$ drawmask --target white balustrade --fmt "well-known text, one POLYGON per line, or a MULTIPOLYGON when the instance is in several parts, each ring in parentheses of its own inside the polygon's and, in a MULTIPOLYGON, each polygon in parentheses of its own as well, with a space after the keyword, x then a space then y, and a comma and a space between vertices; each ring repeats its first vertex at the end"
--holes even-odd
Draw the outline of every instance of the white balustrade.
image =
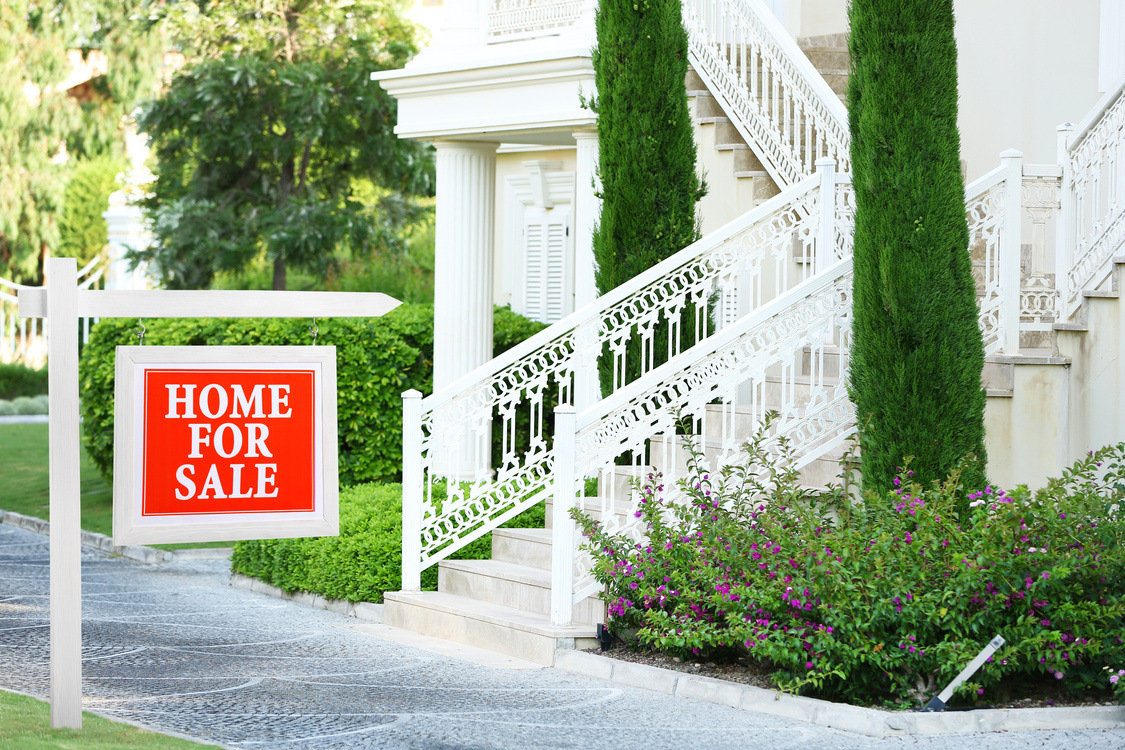
POLYGON ((1099 288, 1111 274, 1113 256, 1125 242, 1125 109, 1125 77, 1105 95, 1071 134, 1060 128, 1060 162, 1064 170, 1064 194, 1062 203, 1064 215, 1063 240, 1059 245, 1070 250, 1070 262, 1062 267, 1068 269, 1061 317, 1068 319, 1082 303, 1082 291, 1099 288))
POLYGON ((413 515, 421 508, 421 569, 427 568, 543 498, 551 491, 554 454, 551 448, 551 403, 573 404, 576 375, 595 371, 600 353, 612 353, 615 391, 623 387, 630 367, 644 375, 654 367, 658 348, 666 361, 714 334, 724 288, 748 290, 747 312, 791 289, 810 273, 795 260, 812 256, 820 218, 821 176, 812 176, 597 300, 422 401, 418 424, 403 424, 409 435, 422 432, 420 451, 404 451, 404 476, 423 477, 404 488, 404 501, 413 515), (500 442, 494 466, 482 466, 478 458, 488 453, 494 420, 499 428, 500 442), (431 495, 435 482, 445 481, 446 498, 437 504, 431 495), (641 353, 632 352, 626 344, 635 337, 642 342, 641 353), (465 444, 475 445, 474 457, 466 457, 465 444), (663 323, 668 325, 662 341, 655 338, 663 323))
MULTIPOLYGON (((35 287, 15 283, 0 277, 0 362, 18 362, 34 367, 42 367, 47 361, 47 326, 45 320, 20 318, 18 314, 18 291, 35 287)), ((77 272, 78 289, 89 289, 94 287, 103 279, 105 267, 101 257, 97 257, 77 272)), ((79 323, 81 340, 84 345, 88 340, 90 328, 95 319, 81 318, 79 323)))
POLYGON ((562 29, 572 26, 578 21, 587 5, 586 0, 491 0, 488 7, 486 36, 489 43, 512 41, 558 33, 562 29))
POLYGON ((683 10, 692 64, 748 144, 752 143, 766 170, 780 186, 786 187, 813 173, 817 160, 826 157, 836 161, 841 171, 850 171, 850 144, 846 108, 832 89, 761 0, 683 0, 683 10))

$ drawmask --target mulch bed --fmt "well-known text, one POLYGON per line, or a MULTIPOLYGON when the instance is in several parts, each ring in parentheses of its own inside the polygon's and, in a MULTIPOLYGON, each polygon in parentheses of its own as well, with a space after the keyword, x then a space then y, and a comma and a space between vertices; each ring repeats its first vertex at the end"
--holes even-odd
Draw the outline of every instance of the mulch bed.
MULTIPOLYGON (((630 646, 615 645, 611 650, 589 652, 615 659, 743 684, 775 691, 776 687, 769 679, 772 670, 757 662, 740 657, 733 661, 707 661, 685 660, 661 652, 630 646)), ((1108 690, 1091 690, 1077 697, 1055 679, 1044 676, 1043 678, 1021 679, 1020 684, 1012 686, 996 703, 979 702, 971 706, 962 704, 964 708, 1026 708, 1064 706, 1071 707, 1116 705, 1112 695, 1108 690)), ((893 710, 895 706, 872 705, 871 707, 893 710)), ((958 708, 957 698, 950 705, 958 708)))

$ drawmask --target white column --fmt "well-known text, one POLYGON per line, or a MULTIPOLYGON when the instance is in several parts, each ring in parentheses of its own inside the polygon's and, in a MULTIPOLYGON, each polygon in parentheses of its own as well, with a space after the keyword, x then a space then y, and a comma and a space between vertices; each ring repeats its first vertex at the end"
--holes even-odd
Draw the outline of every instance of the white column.
POLYGON ((577 131, 573 134, 577 144, 575 186, 575 243, 574 247, 575 267, 575 309, 580 309, 598 297, 594 279, 593 231, 601 213, 601 200, 595 195, 601 185, 596 185, 598 162, 598 136, 596 131, 577 131))
POLYGON ((102 215, 107 225, 107 238, 109 249, 108 267, 105 279, 105 289, 122 290, 142 290, 148 288, 146 269, 144 263, 132 270, 130 262, 124 256, 129 250, 136 251, 147 249, 152 243, 155 237, 148 227, 140 207, 130 202, 124 191, 117 191, 110 196, 109 207, 102 215))
POLYGON ((435 392, 491 359, 493 336, 493 239, 496 143, 436 142, 436 175, 437 179, 435 265, 434 387, 435 392))
MULTIPOLYGON (((593 249, 593 233, 601 212, 601 199, 596 196, 602 186, 597 179, 598 161, 598 136, 596 130, 581 130, 573 133, 577 146, 575 184, 575 231, 574 258, 575 310, 580 309, 594 301, 598 296, 595 284, 595 263, 593 249)), ((601 395, 597 372, 597 357, 601 349, 592 344, 579 353, 582 361, 575 371, 575 390, 573 402, 577 409, 581 411, 596 402, 601 395)))

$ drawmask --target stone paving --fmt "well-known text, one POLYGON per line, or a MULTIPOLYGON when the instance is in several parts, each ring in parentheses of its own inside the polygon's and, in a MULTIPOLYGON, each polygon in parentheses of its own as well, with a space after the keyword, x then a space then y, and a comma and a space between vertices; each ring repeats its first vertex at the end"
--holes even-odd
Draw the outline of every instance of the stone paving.
MULTIPOLYGON (((476 748, 652 748, 834 748, 862 750, 910 748, 979 750, 1079 746, 1086 750, 1119 750, 1125 746, 1125 730, 1043 731, 999 734, 875 739, 643 690, 621 687, 551 669, 496 669, 357 632, 355 619, 230 587, 226 561, 195 560, 149 565, 86 550, 83 557, 84 708, 110 717, 232 748, 476 748)), ((46 537, 0 524, 0 686, 43 697, 48 694, 48 546, 46 537)))

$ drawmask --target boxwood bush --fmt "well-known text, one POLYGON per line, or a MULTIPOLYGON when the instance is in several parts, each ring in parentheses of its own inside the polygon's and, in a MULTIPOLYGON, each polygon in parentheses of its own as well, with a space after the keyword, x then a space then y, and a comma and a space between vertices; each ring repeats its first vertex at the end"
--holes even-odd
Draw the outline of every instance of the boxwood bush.
POLYGON ((604 585, 612 624, 636 628, 643 644, 680 655, 743 656, 771 669, 778 687, 864 703, 916 704, 935 696, 998 633, 1007 641, 958 692, 964 700, 990 700, 1033 678, 1055 681, 1076 692, 1109 686, 1107 669, 1125 668, 1125 537, 1125 443, 1093 453, 1039 491, 964 488, 960 466, 943 482, 920 487, 903 468, 889 492, 856 499, 843 487, 821 492, 801 488, 790 462, 771 458, 762 448, 762 432, 751 445, 749 468, 734 468, 712 476, 698 466, 684 486, 687 502, 667 508, 659 479, 649 480, 639 514, 649 539, 644 546, 625 536, 607 535, 598 525, 576 512, 596 561, 595 575, 604 585))
MULTIPOLYGON (((257 578, 289 592, 307 591, 331 598, 382 603, 384 592, 401 590, 401 484, 367 483, 343 489, 340 495, 340 535, 331 537, 244 541, 236 543, 232 559, 232 571, 257 578)), ((540 503, 506 523, 506 527, 529 528, 543 527, 545 510, 540 503)), ((488 559, 491 549, 491 534, 487 534, 453 555, 453 559, 488 559)), ((437 566, 423 572, 423 589, 435 590, 437 582, 437 566)), ((440 485, 435 488, 435 499, 440 500, 444 493, 440 485)))
POLYGON ((46 367, 39 369, 34 369, 18 363, 0 363, 0 400, 13 400, 19 397, 33 397, 46 394, 48 390, 48 372, 46 367))
MULTIPOLYGON (((337 346, 337 397, 340 485, 398 479, 401 473, 401 392, 413 388, 428 394, 432 389, 433 333, 433 306, 405 304, 381 318, 319 319, 317 344, 337 346)), ((94 327, 79 363, 84 431, 91 460, 107 478, 111 478, 113 459, 114 356, 117 345, 136 345, 135 319, 103 319, 94 327)), ((144 345, 305 345, 311 343, 307 319, 146 319, 144 345)), ((498 354, 539 331, 543 325, 517 315, 507 308, 495 309, 494 352, 498 354)))

